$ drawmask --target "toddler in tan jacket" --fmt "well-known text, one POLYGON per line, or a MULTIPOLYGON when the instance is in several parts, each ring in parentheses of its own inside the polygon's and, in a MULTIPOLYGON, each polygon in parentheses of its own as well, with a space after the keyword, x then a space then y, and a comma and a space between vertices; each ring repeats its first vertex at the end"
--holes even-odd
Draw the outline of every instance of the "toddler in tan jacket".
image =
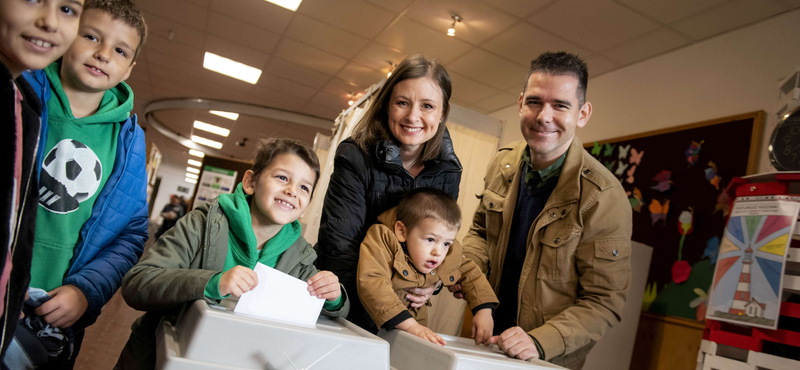
POLYGON ((474 315, 472 331, 476 344, 487 344, 493 329, 492 310, 498 306, 498 299, 479 267, 470 259, 463 257, 461 247, 455 238, 461 223, 461 213, 455 201, 446 193, 430 188, 418 188, 407 193, 396 207, 385 212, 378 217, 379 222, 370 228, 361 246, 358 267, 358 295, 367 311, 378 326, 387 330, 397 328, 440 345, 447 344, 443 339, 425 326, 427 319, 427 306, 415 308, 403 300, 407 293, 406 288, 427 288, 441 281, 446 286, 461 284, 463 293, 474 315))

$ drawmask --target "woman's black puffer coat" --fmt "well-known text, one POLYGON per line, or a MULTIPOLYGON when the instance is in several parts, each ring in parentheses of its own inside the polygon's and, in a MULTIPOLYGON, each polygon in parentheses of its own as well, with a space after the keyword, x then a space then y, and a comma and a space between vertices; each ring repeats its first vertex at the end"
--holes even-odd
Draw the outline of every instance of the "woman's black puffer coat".
POLYGON ((334 162, 334 169, 325 197, 320 223, 317 247, 318 258, 318 268, 335 273, 351 298, 351 309, 347 319, 372 332, 377 332, 377 328, 357 298, 356 275, 360 246, 370 226, 377 222, 378 215, 397 205, 405 192, 418 187, 432 187, 443 191, 457 199, 462 171, 462 167, 454 151, 450 137, 446 130, 439 157, 424 163, 425 167, 414 179, 402 165, 399 148, 387 140, 373 147, 365 154, 350 137, 338 145, 334 162))

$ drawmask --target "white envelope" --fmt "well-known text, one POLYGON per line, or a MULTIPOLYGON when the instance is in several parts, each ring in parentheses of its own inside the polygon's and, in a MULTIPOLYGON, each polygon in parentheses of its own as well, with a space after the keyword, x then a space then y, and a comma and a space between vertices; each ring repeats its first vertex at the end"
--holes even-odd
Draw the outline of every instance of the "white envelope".
POLYGON ((298 279, 258 262, 254 270, 257 274, 258 280, 257 286, 253 290, 242 294, 233 312, 271 320, 307 326, 314 326, 325 301, 309 294, 307 282, 298 279))

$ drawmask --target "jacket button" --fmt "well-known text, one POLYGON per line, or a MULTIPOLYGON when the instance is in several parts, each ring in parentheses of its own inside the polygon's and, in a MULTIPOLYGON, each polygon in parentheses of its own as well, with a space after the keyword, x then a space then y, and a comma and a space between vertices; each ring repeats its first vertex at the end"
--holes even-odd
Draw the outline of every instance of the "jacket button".
POLYGON ((508 183, 512 183, 512 179, 510 177, 508 180, 508 183))
POLYGON ((561 214, 564 215, 568 212, 567 211, 565 208, 564 210, 562 210, 561 214))
POLYGON ((493 202, 490 202, 489 204, 489 208, 493 208, 493 202))
POLYGON ((559 239, 558 237, 554 239, 554 243, 559 243, 560 241, 560 237, 559 239))
POLYGON ((616 257, 617 255, 618 257, 618 250, 613 250, 612 253, 612 255, 616 257))
POLYGON ((511 166, 507 164, 506 163, 505 168, 509 168, 511 166))
POLYGON ((408 271, 406 270, 404 270, 403 273, 404 276, 407 276, 408 275, 408 271))
POLYGON ((591 169, 585 169, 584 171, 584 175, 585 174, 587 175, 591 173, 591 169))
POLYGON ((557 214, 554 210, 553 213, 552 211, 550 215, 553 219, 554 218, 558 215, 557 214))
POLYGON ((452 283, 454 281, 454 277, 452 276, 450 276, 449 279, 452 283))

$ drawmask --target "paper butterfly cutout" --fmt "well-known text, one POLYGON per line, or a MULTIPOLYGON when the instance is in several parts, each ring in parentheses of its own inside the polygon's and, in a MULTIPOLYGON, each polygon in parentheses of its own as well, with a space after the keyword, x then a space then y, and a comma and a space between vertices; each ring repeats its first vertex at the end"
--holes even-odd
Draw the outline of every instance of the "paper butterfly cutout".
POLYGON ((591 154, 594 156, 600 156, 601 151, 603 147, 603 145, 599 144, 596 142, 593 143, 593 149, 592 147, 591 154))
POLYGON ((613 169, 616 163, 616 161, 612 161, 610 162, 604 161, 604 164, 605 166, 608 170, 613 172, 613 169))
POLYGON ((616 176, 622 176, 625 170, 626 170, 629 165, 630 164, 624 164, 621 162, 619 162, 619 164, 615 173, 616 176))
POLYGON ((635 173, 637 167, 638 166, 634 165, 626 173, 628 177, 627 177, 626 181, 630 184, 631 184, 634 182, 634 178, 633 174, 635 173))
POLYGON ((663 170, 652 179, 659 182, 656 185, 650 188, 658 191, 663 192, 669 191, 673 182, 670 180, 671 176, 671 171, 663 170))
POLYGON ((629 197, 628 199, 630 203, 633 210, 637 212, 641 212, 641 209, 644 203, 641 192, 638 188, 634 187, 632 195, 631 192, 626 192, 629 197))
POLYGON ((631 145, 630 143, 629 145, 625 146, 620 145, 618 148, 619 153, 618 158, 619 159, 624 159, 627 157, 629 149, 630 149, 631 145))
POLYGON ((715 205, 715 209, 713 213, 715 214, 721 210, 723 214, 723 217, 727 217, 730 212, 730 197, 724 189, 717 198, 717 204, 715 205))
POLYGON ((640 165, 640 162, 644 153, 644 151, 639 151, 635 148, 631 148, 631 154, 629 159, 629 163, 633 164, 640 165))
POLYGON ((654 198, 648 208, 651 213, 651 225, 653 225, 661 219, 666 226, 667 214, 669 210, 669 199, 664 200, 663 204, 654 198))
POLYGON ((687 167, 692 167, 697 161, 701 147, 704 142, 702 139, 699 143, 694 141, 690 145, 685 152, 689 166, 687 167))
POLYGON ((613 152, 616 146, 615 144, 606 143, 605 145, 605 149, 604 156, 608 157, 613 155, 613 152))
POLYGON ((705 178, 719 191, 719 185, 720 179, 717 168, 713 161, 709 161, 707 166, 711 167, 704 170, 705 174, 705 178))

